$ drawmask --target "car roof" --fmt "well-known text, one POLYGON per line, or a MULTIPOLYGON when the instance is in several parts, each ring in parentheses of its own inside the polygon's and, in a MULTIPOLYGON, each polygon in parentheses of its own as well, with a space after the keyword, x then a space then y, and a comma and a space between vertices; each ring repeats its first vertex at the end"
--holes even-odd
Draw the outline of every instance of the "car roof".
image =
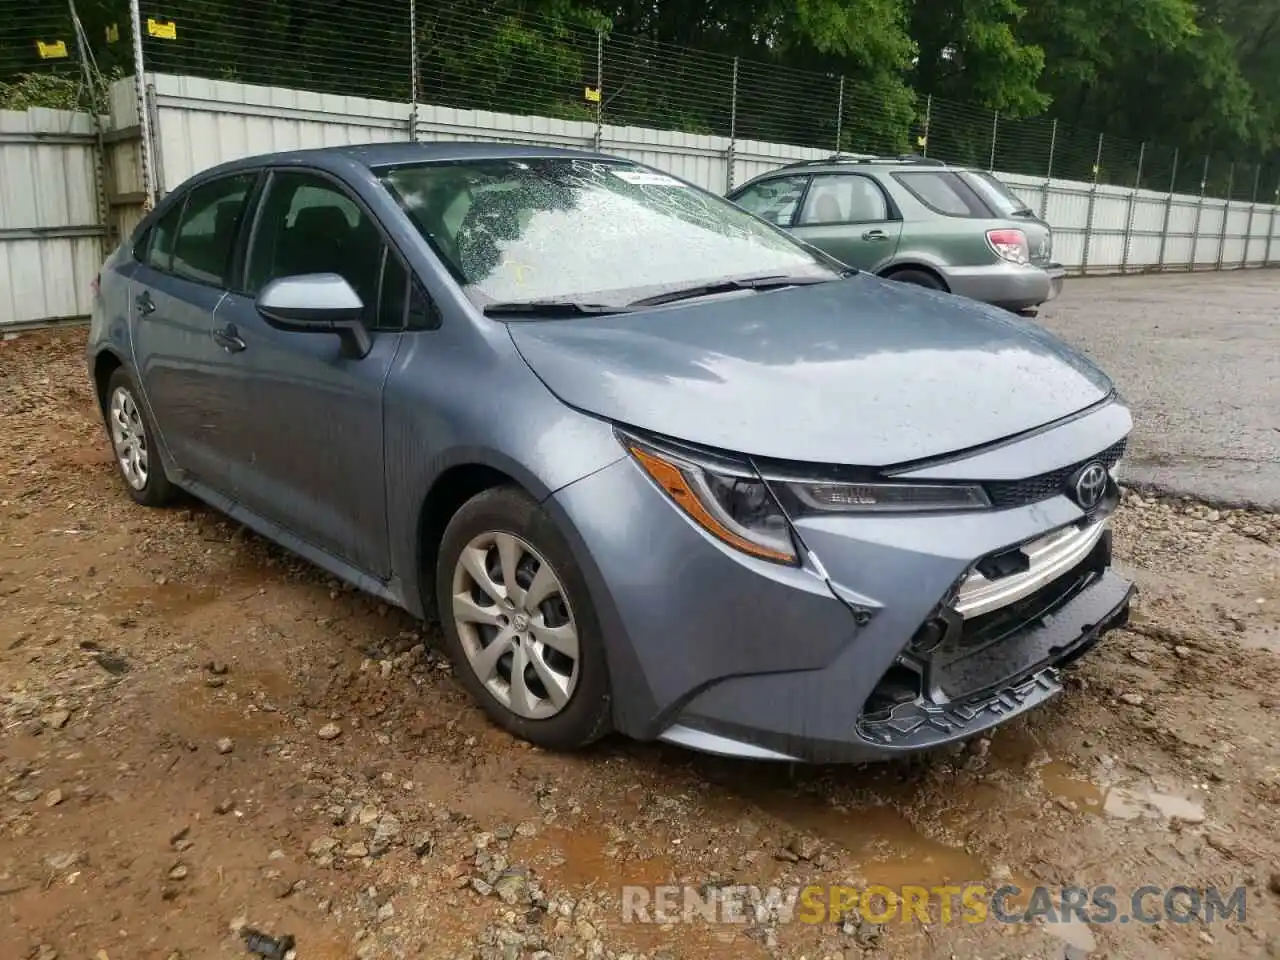
POLYGON ((274 152, 255 155, 225 162, 201 172, 201 178, 269 165, 292 165, 311 166, 336 172, 356 168, 374 169, 410 163, 469 160, 558 158, 608 160, 618 162, 632 162, 623 158, 586 150, 480 141, 433 141, 429 142, 387 142, 274 152))
POLYGON ((783 175, 836 173, 857 171, 868 172, 873 170, 890 173, 896 172, 917 171, 924 169, 945 169, 951 171, 967 171, 973 169, 965 166, 954 166, 937 159, 917 156, 884 157, 874 156, 838 155, 794 162, 771 170, 754 178, 750 182, 783 175))

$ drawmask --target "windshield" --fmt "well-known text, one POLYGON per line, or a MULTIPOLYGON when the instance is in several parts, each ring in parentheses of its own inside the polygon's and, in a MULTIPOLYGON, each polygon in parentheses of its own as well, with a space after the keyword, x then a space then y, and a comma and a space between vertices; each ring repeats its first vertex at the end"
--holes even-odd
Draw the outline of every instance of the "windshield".
POLYGON ((1001 181, 986 172, 966 171, 963 175, 967 183, 998 213, 1005 216, 1023 215, 1032 213, 1027 204, 1010 191, 1001 181))
POLYGON ((380 179, 478 305, 563 300, 621 307, 640 298, 680 288, 735 278, 782 276, 804 279, 837 279, 839 268, 727 201, 662 174, 629 163, 570 158, 512 158, 420 163, 381 170, 380 179))

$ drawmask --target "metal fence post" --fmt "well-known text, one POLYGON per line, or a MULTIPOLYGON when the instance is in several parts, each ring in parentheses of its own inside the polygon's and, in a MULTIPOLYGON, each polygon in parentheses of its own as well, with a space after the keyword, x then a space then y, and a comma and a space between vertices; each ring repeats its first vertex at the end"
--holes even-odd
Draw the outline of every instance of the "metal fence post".
POLYGON ((1047 207, 1052 185, 1053 162, 1056 148, 1056 137, 1058 122, 1056 118, 1052 120, 1051 133, 1051 139, 1045 179, 1042 192, 1040 216, 1043 220, 1047 215, 1047 207))
POLYGON ((729 143, 726 155, 726 192, 733 188, 735 180, 736 154, 736 121, 739 65, 739 58, 735 56, 733 60, 732 72, 730 124, 729 143))
POLYGON ((1140 187, 1145 155, 1145 141, 1140 146, 1140 150, 1134 187, 1130 194, 1123 245, 1121 268, 1121 274, 1127 273, 1136 207, 1137 195, 1140 187))
POLYGON ((1206 155, 1204 163, 1200 185, 1200 191, 1196 209, 1196 213, 1188 271, 1193 272, 1196 267, 1197 249, 1200 236, 1200 228, 1202 217, 1210 158, 1206 155))
POLYGON ((845 78, 842 74, 839 81, 836 130, 835 145, 835 152, 838 156, 841 152, 843 109, 845 90, 845 78))
POLYGON ((597 92, 596 107, 596 127, 594 137, 594 148, 598 153, 602 148, 604 92, 603 81, 604 45, 604 32, 597 29, 597 65, 596 88, 597 92))
POLYGON ((1255 178, 1251 196, 1251 202, 1247 224, 1245 241, 1243 247, 1240 265, 1241 270, 1248 266, 1248 256, 1252 244, 1254 223, 1261 172, 1261 162, 1255 167, 1255 178))
MULTIPOLYGON (((165 181, 163 155, 158 143, 153 140, 152 151, 153 172, 152 177, 154 194, 157 202, 162 198, 165 192, 165 181)), ((145 84, 145 105, 149 118, 149 124, 153 138, 160 127, 158 101, 154 82, 145 84)))
POLYGON ((79 65, 89 106, 95 138, 93 153, 94 181, 94 197, 98 220, 104 229, 99 246, 99 258, 105 258, 116 244, 112 235, 111 210, 108 201, 106 175, 106 148, 104 137, 103 114, 109 109, 103 98, 104 93, 89 46, 74 0, 67 0, 68 9, 71 17, 79 65))
POLYGON ((1229 172, 1227 194, 1223 212, 1223 220, 1219 236, 1218 250, 1215 267, 1217 271, 1222 271, 1229 221, 1230 207, 1234 186, 1234 171, 1235 163, 1231 162, 1229 172))
POLYGON ((928 156, 928 150, 930 131, 932 96, 930 93, 926 99, 926 110, 924 124, 922 154, 926 159, 928 156))
POLYGON ((1277 208, 1280 207, 1280 184, 1278 184, 1274 194, 1268 230, 1267 242, 1264 257, 1264 261, 1263 266, 1269 266, 1271 262, 1272 244, 1275 232, 1277 208))
POLYGON ((1103 135, 1099 134, 1097 149, 1092 176, 1092 183, 1089 195, 1084 241, 1081 262, 1081 274, 1087 274, 1092 236, 1094 214, 1096 209, 1096 203, 1098 184, 1098 177, 1103 145, 1103 135))
POLYGON ((989 166, 989 170, 994 172, 995 164, 996 150, 998 131, 999 112, 997 110, 993 112, 993 121, 990 153, 989 166))
POLYGON ((134 61, 134 80, 136 105, 140 135, 140 160, 144 198, 143 205, 144 213, 153 208, 156 199, 153 182, 152 130, 146 95, 140 0, 130 0, 130 26, 132 37, 132 49, 134 61))
POLYGON ((409 0, 410 56, 411 60, 410 71, 410 78, 411 84, 410 99, 409 136, 410 142, 416 142, 418 138, 418 91, 419 85, 418 68, 418 37, 416 27, 416 0, 409 0))
POLYGON ((1169 192, 1165 204, 1163 223, 1160 242, 1158 262, 1159 271, 1163 272, 1165 265, 1165 257, 1170 225, 1172 205, 1175 194, 1177 172, 1179 157, 1179 151, 1176 147, 1173 157, 1169 192))

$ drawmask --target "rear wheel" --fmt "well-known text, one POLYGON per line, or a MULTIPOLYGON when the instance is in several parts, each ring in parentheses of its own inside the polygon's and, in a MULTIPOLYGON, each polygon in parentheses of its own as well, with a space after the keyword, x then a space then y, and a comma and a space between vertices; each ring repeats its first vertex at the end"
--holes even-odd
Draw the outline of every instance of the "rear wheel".
POLYGON ((522 490, 501 486, 481 493, 463 505, 450 521, 442 538, 436 572, 436 596, 447 648, 460 679, 494 722, 514 735, 550 750, 574 750, 595 741, 610 730, 610 685, 599 626, 583 578, 565 539, 541 507, 522 490))
POLYGON ((901 269, 889 274, 889 279, 945 292, 946 287, 942 280, 935 275, 927 271, 915 269, 901 269))
POLYGON ((139 504, 155 507, 163 506, 173 501, 177 492, 169 480, 153 440, 155 432, 138 398, 138 391, 131 377, 122 366, 114 371, 108 381, 104 401, 107 425, 117 466, 130 496, 139 504))

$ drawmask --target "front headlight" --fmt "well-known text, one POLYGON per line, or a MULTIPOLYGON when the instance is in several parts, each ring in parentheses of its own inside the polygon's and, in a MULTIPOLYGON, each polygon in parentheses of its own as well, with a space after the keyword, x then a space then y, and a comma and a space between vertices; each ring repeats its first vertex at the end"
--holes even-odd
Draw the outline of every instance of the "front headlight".
POLYGON ((684 513, 706 531, 728 545, 753 556, 779 563, 797 565, 798 559, 788 520, 766 484, 748 468, 699 462, 657 449, 628 437, 622 437, 624 444, 635 460, 684 513))
POLYGON ((962 511, 988 508, 992 505, 982 487, 971 484, 918 484, 898 482, 826 482, 767 476, 762 478, 750 464, 708 455, 674 452, 620 433, 619 438, 633 458, 680 509, 700 527, 724 543, 750 555, 779 563, 799 565, 798 552, 789 517, 846 513, 904 513, 962 511))

